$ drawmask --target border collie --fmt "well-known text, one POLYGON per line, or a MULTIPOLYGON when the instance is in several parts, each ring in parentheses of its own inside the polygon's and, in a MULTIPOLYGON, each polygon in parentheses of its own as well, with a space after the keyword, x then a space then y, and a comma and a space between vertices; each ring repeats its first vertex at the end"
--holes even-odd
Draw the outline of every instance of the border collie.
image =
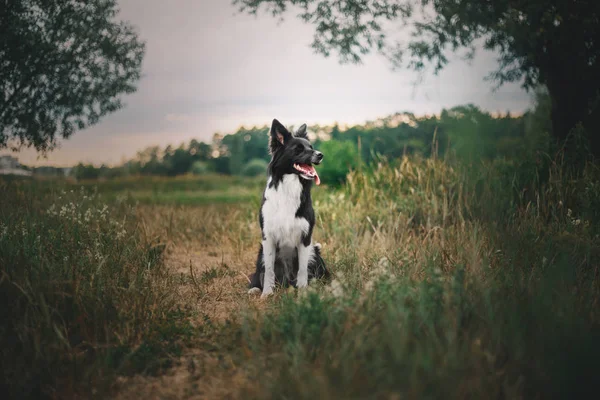
POLYGON ((259 218, 262 236, 262 241, 256 263, 256 271, 251 278, 249 294, 262 292, 261 299, 271 295, 276 283, 285 287, 291 285, 299 288, 306 287, 309 281, 315 278, 327 278, 329 274, 320 253, 320 244, 312 242, 312 234, 315 223, 315 216, 311 199, 311 189, 313 181, 319 186, 320 179, 313 165, 321 163, 323 156, 321 152, 314 150, 308 139, 305 123, 294 134, 290 133, 278 120, 274 119, 271 127, 269 148, 272 158, 269 164, 267 184, 263 194, 259 218))

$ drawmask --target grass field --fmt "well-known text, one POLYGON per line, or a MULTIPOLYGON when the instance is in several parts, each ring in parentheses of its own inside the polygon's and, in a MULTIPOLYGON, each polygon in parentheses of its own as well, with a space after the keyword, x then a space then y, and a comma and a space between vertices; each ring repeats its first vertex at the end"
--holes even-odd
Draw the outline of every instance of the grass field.
POLYGON ((313 189, 317 220, 314 238, 323 245, 323 256, 336 277, 328 285, 316 283, 303 291, 280 291, 266 302, 246 295, 247 275, 253 270, 259 235, 257 215, 263 180, 217 177, 146 178, 101 182, 32 181, 22 180, 0 181, 0 298, 4 306, 0 312, 2 349, 2 389, 13 398, 72 397, 147 398, 382 398, 582 398, 598 389, 597 377, 600 372, 600 276, 600 172, 592 164, 576 174, 552 161, 548 167, 504 163, 464 165, 452 160, 404 159, 349 173, 347 183, 339 188, 323 186, 313 189))

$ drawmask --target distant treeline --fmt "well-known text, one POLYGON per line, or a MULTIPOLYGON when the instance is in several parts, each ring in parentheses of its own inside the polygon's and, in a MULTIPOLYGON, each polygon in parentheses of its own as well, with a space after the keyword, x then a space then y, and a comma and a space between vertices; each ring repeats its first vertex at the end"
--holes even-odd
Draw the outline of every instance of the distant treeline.
MULTIPOLYGON (((540 150, 547 150, 550 123, 548 118, 549 104, 545 95, 538 95, 536 108, 520 116, 513 116, 508 113, 494 116, 472 105, 462 106, 442 111, 439 116, 416 116, 410 113, 400 113, 361 125, 343 128, 339 126, 310 126, 309 131, 315 146, 325 154, 325 160, 318 170, 324 182, 341 182, 350 168, 356 168, 360 163, 368 164, 381 157, 392 159, 407 154, 418 154, 425 157, 440 156, 450 153, 467 161, 482 159, 505 158, 509 159, 530 157, 540 150)), ((267 148, 268 136, 268 127, 239 128, 235 133, 226 135, 214 134, 211 144, 193 140, 178 147, 168 146, 163 149, 157 146, 149 147, 137 153, 136 157, 120 166, 113 167, 78 164, 73 170, 73 175, 79 179, 109 178, 132 175, 174 176, 188 173, 197 174, 216 173, 220 174, 253 176, 265 173, 269 156, 267 148)))

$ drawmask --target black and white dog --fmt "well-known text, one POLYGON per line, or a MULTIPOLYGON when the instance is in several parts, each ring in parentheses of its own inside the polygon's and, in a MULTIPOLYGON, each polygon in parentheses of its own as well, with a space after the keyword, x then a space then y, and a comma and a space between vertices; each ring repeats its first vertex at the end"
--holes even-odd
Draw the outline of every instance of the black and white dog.
POLYGON ((278 120, 274 119, 270 132, 270 151, 272 158, 268 167, 268 178, 262 201, 259 220, 262 234, 262 241, 256 264, 256 272, 252 275, 249 293, 262 293, 261 298, 269 296, 272 292, 276 283, 286 286, 293 285, 299 288, 306 287, 312 278, 327 278, 329 274, 320 253, 320 244, 312 242, 312 234, 315 223, 315 216, 311 199, 311 188, 313 181, 319 186, 320 179, 313 165, 322 163, 323 154, 313 149, 306 132, 306 124, 302 124, 293 136, 278 120))

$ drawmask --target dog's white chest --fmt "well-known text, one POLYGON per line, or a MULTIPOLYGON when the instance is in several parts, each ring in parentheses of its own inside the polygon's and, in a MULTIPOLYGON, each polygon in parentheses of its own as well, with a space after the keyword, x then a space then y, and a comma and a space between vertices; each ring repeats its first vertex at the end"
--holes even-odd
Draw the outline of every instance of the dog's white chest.
POLYGON ((286 174, 278 185, 269 188, 270 178, 265 193, 265 200, 262 207, 263 221, 263 234, 272 239, 281 247, 294 247, 298 246, 302 239, 302 235, 308 233, 309 227, 308 221, 304 218, 297 218, 296 214, 301 202, 302 186, 297 175, 293 174, 286 174))

